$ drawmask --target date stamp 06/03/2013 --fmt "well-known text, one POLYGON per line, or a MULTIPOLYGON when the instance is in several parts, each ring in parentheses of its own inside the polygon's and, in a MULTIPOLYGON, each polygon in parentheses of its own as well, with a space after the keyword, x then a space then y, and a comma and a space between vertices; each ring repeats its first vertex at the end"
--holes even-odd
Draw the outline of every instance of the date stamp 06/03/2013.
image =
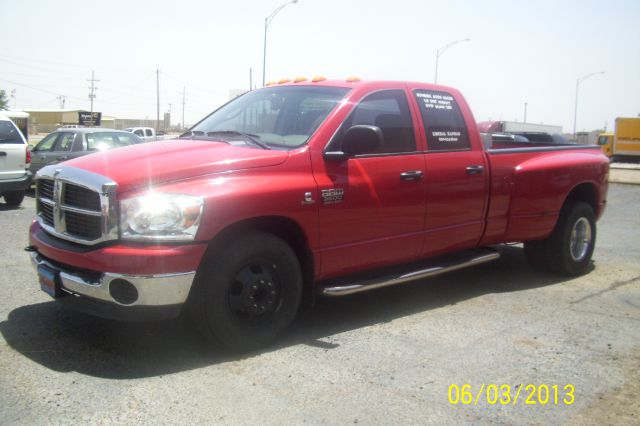
POLYGON ((575 387, 570 384, 561 385, 555 384, 518 384, 514 385, 504 384, 483 384, 479 386, 473 386, 469 384, 451 384, 448 389, 448 399, 450 404, 455 405, 476 405, 480 404, 499 405, 515 405, 519 403, 525 405, 572 405, 575 401, 575 387))

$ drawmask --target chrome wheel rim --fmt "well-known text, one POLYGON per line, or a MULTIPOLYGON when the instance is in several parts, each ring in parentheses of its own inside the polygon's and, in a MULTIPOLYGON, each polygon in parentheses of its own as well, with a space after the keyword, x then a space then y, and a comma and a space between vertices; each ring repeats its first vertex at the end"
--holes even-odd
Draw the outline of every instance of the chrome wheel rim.
POLYGON ((590 222, 585 218, 581 216, 574 224, 572 228, 569 249, 572 259, 577 262, 582 261, 586 257, 590 247, 592 239, 592 232, 590 222))

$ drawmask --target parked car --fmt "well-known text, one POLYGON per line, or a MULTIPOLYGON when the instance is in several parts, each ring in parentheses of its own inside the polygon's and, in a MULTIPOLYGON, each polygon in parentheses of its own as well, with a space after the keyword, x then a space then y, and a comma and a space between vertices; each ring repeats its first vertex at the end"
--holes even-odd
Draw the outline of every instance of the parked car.
POLYGON ((89 154, 98 151, 104 151, 110 149, 144 142, 139 137, 129 132, 102 128, 70 128, 68 129, 61 129, 48 135, 39 142, 32 150, 32 155, 31 170, 34 175, 44 166, 61 162, 89 154))
POLYGON ((32 178, 32 174, 28 169, 31 157, 26 139, 12 120, 6 116, 0 114, 0 196, 4 197, 5 203, 12 206, 16 206, 20 205, 24 197, 26 189, 30 186, 32 178))
POLYGON ((609 162, 597 146, 543 144, 485 149, 469 106, 458 90, 433 84, 404 82, 325 81, 316 79, 261 88, 240 96, 207 116, 177 140, 143 144, 93 155, 41 170, 37 177, 37 220, 31 226, 29 252, 42 289, 62 304, 97 315, 123 319, 177 316, 186 309, 203 335, 214 344, 230 350, 251 350, 273 341, 293 320, 302 302, 317 296, 338 297, 411 281, 499 259, 501 243, 524 242, 524 254, 534 268, 571 276, 589 272, 596 239, 596 222, 604 212, 607 197, 609 162))
POLYGON ((144 141, 154 141, 159 140, 154 129, 150 127, 132 127, 124 129, 125 131, 133 133, 139 137, 144 141))

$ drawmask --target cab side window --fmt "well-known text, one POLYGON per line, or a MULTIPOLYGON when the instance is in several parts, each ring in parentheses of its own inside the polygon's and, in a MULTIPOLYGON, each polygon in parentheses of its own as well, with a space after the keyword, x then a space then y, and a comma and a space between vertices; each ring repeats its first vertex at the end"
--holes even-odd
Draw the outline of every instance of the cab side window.
POLYGON ((75 139, 75 133, 65 132, 67 133, 62 133, 58 141, 57 146, 55 149, 57 151, 71 151, 73 146, 73 143, 75 139))
POLYGON ((44 139, 37 144, 32 151, 35 152, 46 152, 51 151, 59 135, 59 133, 52 133, 44 138, 44 139))
POLYGON ((153 136, 152 133, 151 129, 145 129, 146 136, 149 137, 153 136))
POLYGON ((383 134, 383 143, 376 151, 367 154, 407 153, 416 151, 416 145, 410 112, 404 90, 385 90, 368 95, 358 104, 344 123, 342 130, 344 132, 352 126, 359 125, 373 125, 379 127, 383 134))
POLYGON ((138 129, 134 131, 134 135, 135 134, 139 136, 142 137, 146 136, 144 135, 144 131, 142 129, 138 129))
POLYGON ((415 90, 414 92, 421 114, 424 125, 427 141, 428 151, 442 151, 465 150, 470 149, 470 143, 467 128, 463 116, 457 103, 451 94, 442 91, 420 90, 415 90))

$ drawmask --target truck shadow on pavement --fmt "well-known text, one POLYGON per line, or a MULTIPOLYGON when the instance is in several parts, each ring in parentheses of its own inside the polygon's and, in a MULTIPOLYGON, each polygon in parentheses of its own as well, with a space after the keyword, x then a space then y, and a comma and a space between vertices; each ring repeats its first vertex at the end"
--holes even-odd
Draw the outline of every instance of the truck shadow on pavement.
MULTIPOLYGON (((114 379, 130 379, 165 375, 231 361, 240 361, 243 357, 224 355, 211 351, 189 324, 183 319, 150 323, 132 323, 107 320, 68 310, 52 301, 18 308, 9 313, 8 319, 0 324, 0 332, 10 347, 31 360, 49 369, 60 372, 74 371, 90 376, 114 379)), ((521 247, 501 247, 502 258, 495 262, 404 285, 341 298, 330 299, 318 298, 316 305, 300 314, 288 332, 275 345, 244 357, 254 357, 280 349, 301 344, 328 350, 338 346, 321 339, 343 332, 390 321, 417 313, 439 308, 491 293, 509 293, 562 283, 567 278, 535 272, 526 265, 521 247)))

